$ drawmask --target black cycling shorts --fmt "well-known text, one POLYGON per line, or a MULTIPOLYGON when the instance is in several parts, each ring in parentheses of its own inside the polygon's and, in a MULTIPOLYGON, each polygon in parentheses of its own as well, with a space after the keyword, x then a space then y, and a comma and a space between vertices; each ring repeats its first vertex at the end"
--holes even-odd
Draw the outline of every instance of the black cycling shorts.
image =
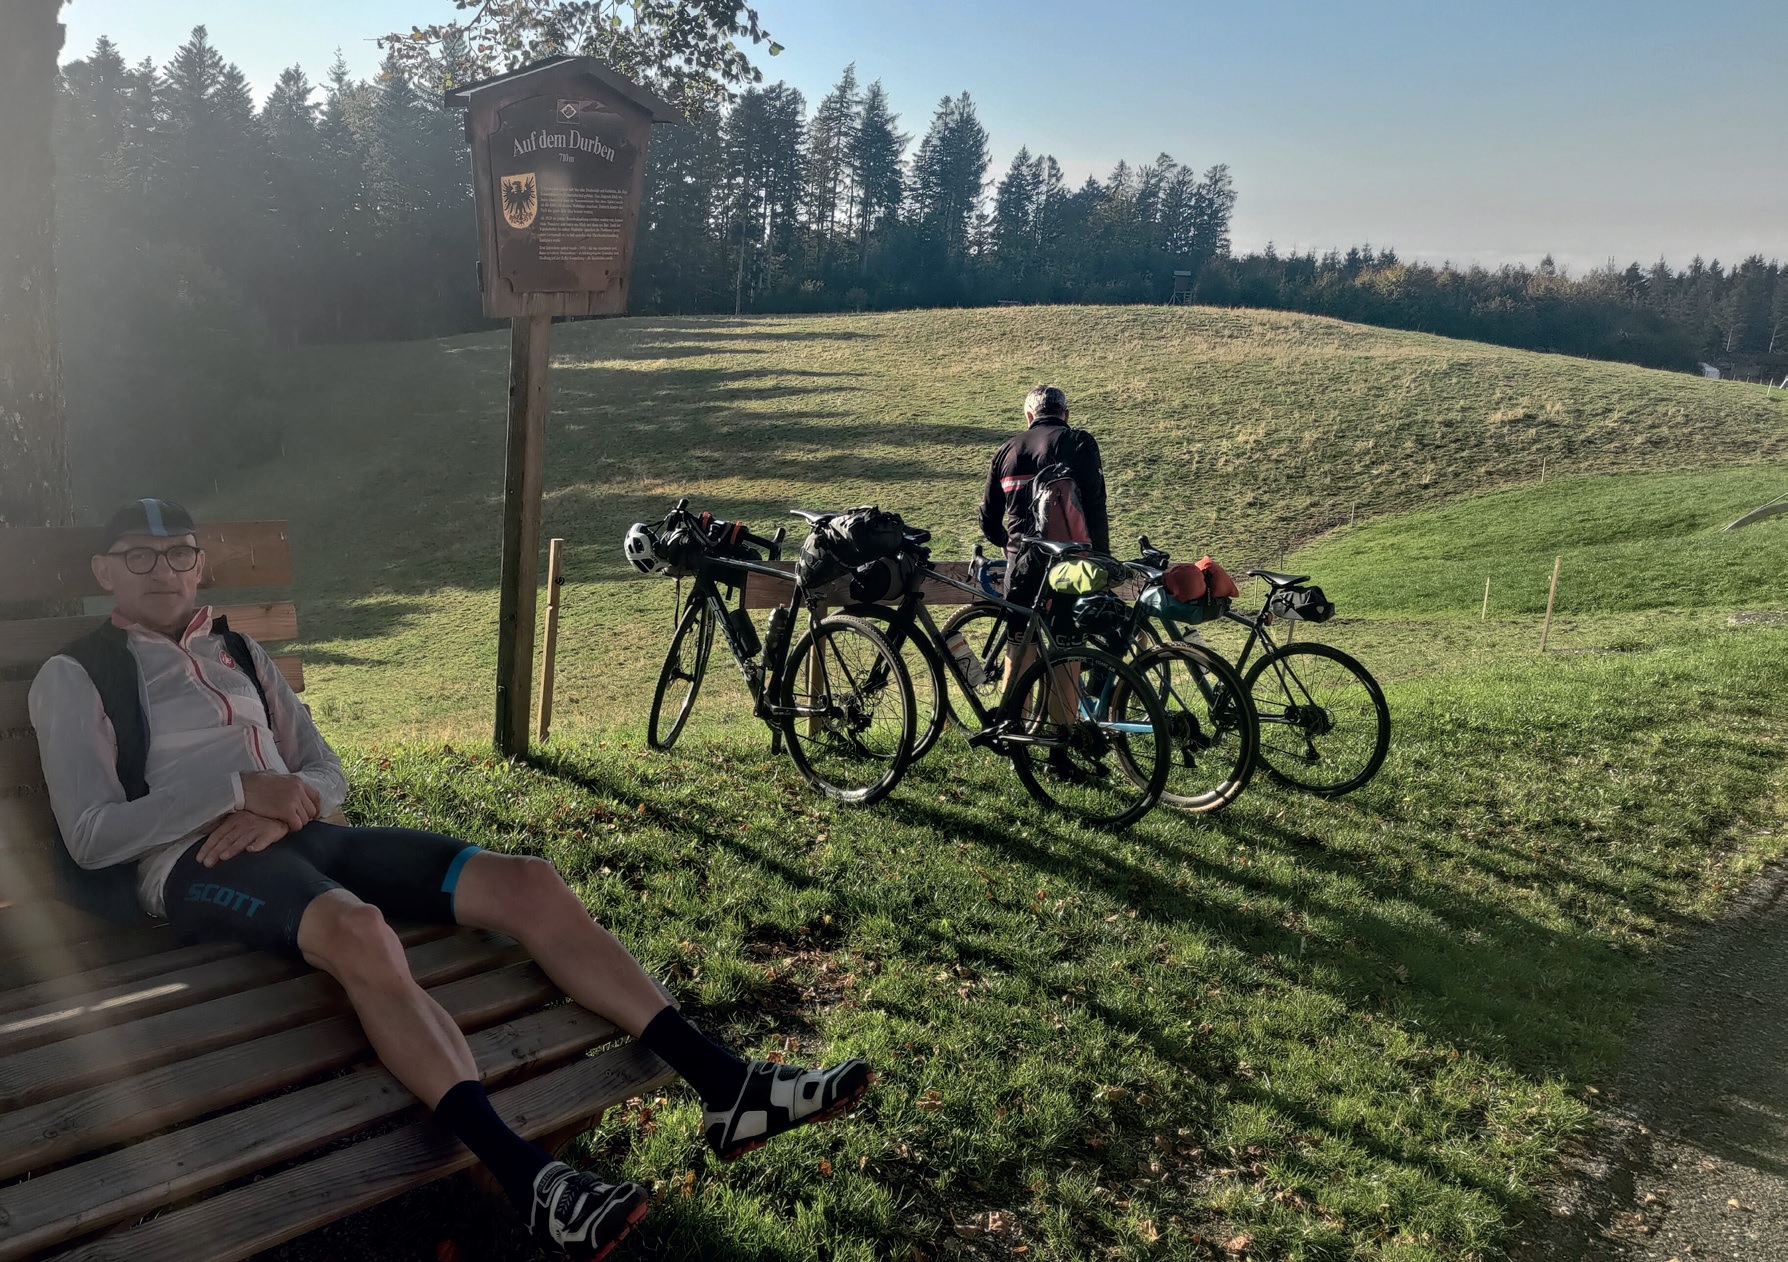
MULTIPOLYGON (((1022 545, 1006 549, 1006 566, 1004 578, 1004 596, 1007 601, 1028 607, 1034 606, 1051 563, 1050 557, 1039 548, 1022 545)), ((1025 621, 1020 615, 1010 615, 1009 619, 1015 631, 1023 627, 1025 621)))
POLYGON ((348 828, 317 821, 257 853, 245 852, 208 869, 196 861, 202 842, 189 847, 175 863, 164 889, 166 915, 175 933, 186 941, 234 941, 265 950, 296 952, 300 921, 311 900, 339 887, 392 916, 437 923, 455 923, 453 893, 465 862, 480 848, 462 840, 435 833, 397 828, 348 828))

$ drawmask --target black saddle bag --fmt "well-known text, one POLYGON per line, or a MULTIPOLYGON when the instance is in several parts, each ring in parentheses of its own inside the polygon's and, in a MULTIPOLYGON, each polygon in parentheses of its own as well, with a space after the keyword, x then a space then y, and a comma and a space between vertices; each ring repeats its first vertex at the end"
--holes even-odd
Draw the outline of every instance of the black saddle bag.
POLYGON ((1318 586, 1284 589, 1274 594, 1268 604, 1269 612, 1277 619, 1318 623, 1326 622, 1334 615, 1335 607, 1318 586))

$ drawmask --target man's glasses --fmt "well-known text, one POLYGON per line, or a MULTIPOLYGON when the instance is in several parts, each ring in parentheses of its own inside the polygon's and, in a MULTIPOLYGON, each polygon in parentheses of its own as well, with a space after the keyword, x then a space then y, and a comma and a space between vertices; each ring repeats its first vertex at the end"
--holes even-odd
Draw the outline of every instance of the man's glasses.
POLYGON ((137 575, 147 575, 154 570, 158 560, 165 559, 171 571, 177 573, 191 572, 197 564, 200 550, 193 545, 178 544, 163 550, 147 547, 136 547, 121 551, 107 552, 107 556, 122 558, 128 571, 137 575))

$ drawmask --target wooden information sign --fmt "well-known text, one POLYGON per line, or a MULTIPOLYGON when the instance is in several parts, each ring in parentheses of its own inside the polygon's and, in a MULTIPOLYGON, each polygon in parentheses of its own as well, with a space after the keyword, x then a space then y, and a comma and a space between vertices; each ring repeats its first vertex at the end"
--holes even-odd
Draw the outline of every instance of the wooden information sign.
POLYGON ((683 120, 669 104, 591 57, 557 57, 446 93, 446 104, 466 107, 479 238, 479 274, 485 314, 513 321, 500 599, 495 740, 499 752, 512 756, 528 750, 530 682, 533 655, 551 317, 624 313, 652 123, 683 120))

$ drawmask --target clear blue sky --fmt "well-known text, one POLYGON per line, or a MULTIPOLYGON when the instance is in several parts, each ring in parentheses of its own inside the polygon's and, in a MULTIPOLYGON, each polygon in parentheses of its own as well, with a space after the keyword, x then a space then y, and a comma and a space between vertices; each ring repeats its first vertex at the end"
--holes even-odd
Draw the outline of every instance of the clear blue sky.
MULTIPOLYGON (((1241 194, 1233 232, 1238 248, 1321 249, 1365 241, 1394 245, 1406 256, 1491 264, 1553 255, 1578 270, 1606 261, 1788 255, 1788 2, 1776 0, 1344 0, 1112 0, 1091 4, 1049 0, 757 0, 760 17, 787 51, 758 57, 768 81, 785 78, 815 103, 853 60, 863 83, 880 77, 916 143, 941 96, 970 91, 992 138, 996 178, 1019 145, 1056 155, 1074 181, 1165 152, 1192 166, 1229 163, 1241 194)), ((371 74, 379 57, 371 38, 390 29, 452 17, 448 0, 72 0, 65 12, 71 57, 109 33, 130 60, 164 60, 197 22, 263 93, 281 67, 297 62, 319 80, 339 46, 357 75, 371 74)))

